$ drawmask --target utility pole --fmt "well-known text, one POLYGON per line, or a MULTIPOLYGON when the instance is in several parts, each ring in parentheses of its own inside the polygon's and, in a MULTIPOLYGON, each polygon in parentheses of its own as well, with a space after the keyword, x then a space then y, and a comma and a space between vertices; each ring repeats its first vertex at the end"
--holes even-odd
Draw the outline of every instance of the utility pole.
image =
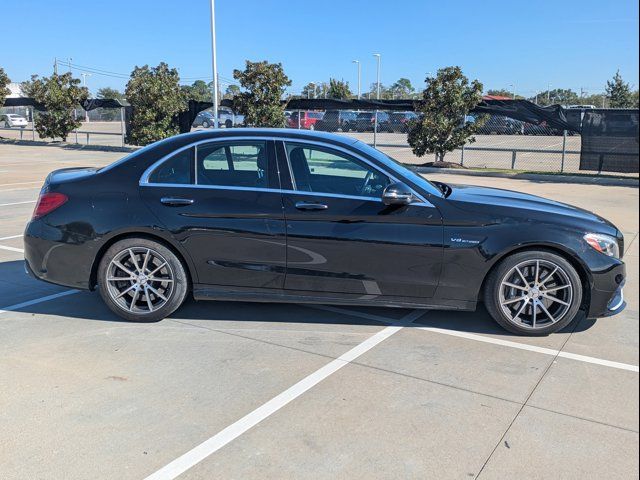
POLYGON ((357 98, 361 100, 361 64, 359 60, 354 60, 351 62, 357 64, 358 77, 357 92, 357 98))
POLYGON ((57 57, 54 57, 54 73, 56 76, 58 72, 57 65, 57 57))
POLYGON ((547 96, 547 104, 550 104, 550 91, 551 85, 552 84, 548 83, 547 96))
POLYGON ((215 15, 215 0, 210 0, 211 18, 211 28, 212 62, 213 84, 212 92, 214 123, 214 128, 219 128, 218 109, 218 74, 217 70, 216 47, 215 15))
MULTIPOLYGON (((83 79, 83 86, 86 87, 86 80, 87 76, 91 76, 93 74, 82 72, 81 75, 83 79)), ((88 112, 86 109, 85 112, 85 122, 87 122, 88 124, 89 120, 88 112)))

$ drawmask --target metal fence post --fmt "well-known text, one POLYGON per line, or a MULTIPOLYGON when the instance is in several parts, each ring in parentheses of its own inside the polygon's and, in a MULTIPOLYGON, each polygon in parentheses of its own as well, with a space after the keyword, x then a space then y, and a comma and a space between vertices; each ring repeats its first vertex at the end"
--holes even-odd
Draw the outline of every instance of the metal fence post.
POLYGON ((464 160, 465 144, 462 145, 461 154, 461 158, 460 165, 463 166, 464 164, 464 160))
POLYGON ((31 127, 32 133, 32 140, 35 141, 35 108, 33 107, 31 107, 31 115, 32 129, 31 127))
POLYGON ((124 148, 125 144, 125 131, 126 133, 125 124, 125 108, 121 106, 120 110, 120 114, 121 132, 121 139, 122 145, 124 148))
POLYGON ((376 108, 374 116, 374 124, 373 147, 376 148, 377 146, 377 139, 378 119, 378 111, 376 108))
POLYGON ((513 149, 512 154, 511 169, 514 170, 515 168, 516 159, 517 151, 513 149))
POLYGON ((301 127, 301 110, 298 110, 297 123, 298 129, 302 128, 301 127))
POLYGON ((563 137, 562 153, 561 160, 561 167, 560 172, 563 173, 564 171, 565 159, 566 151, 567 131, 568 130, 564 130, 563 137))

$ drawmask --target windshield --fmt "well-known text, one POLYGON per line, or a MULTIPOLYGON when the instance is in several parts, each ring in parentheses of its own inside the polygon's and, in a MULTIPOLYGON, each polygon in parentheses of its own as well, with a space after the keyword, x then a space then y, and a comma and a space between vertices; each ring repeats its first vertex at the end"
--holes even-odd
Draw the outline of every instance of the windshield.
POLYGON ((360 150, 379 161, 391 170, 404 177, 418 186, 428 193, 438 197, 443 197, 443 193, 439 188, 422 176, 407 167, 391 157, 361 141, 356 141, 354 145, 360 150))

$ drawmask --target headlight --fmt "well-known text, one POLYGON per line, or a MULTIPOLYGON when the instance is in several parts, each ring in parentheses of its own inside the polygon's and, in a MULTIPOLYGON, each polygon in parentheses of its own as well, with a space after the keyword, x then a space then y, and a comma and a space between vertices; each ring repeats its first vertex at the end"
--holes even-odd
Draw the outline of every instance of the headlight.
POLYGON ((607 235, 601 234, 589 233, 584 236, 585 241, 593 248, 598 251, 606 255, 617 258, 620 258, 619 246, 616 238, 607 235))

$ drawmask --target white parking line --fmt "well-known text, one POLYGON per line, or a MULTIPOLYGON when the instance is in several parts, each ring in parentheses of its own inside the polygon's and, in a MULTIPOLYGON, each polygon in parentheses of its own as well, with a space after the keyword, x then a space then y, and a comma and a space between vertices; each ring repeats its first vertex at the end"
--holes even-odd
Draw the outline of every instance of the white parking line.
MULTIPOLYGON (((543 354, 560 357, 582 362, 600 365, 623 370, 639 373, 639 366, 635 365, 612 361, 604 359, 561 351, 554 349, 542 347, 499 339, 471 333, 454 330, 426 326, 424 327, 413 327, 421 330, 462 338, 475 341, 543 354)), ((390 323, 389 319, 380 316, 334 307, 317 305, 312 307, 317 309, 359 317, 385 323, 390 323)))
POLYGON ((45 302, 77 293, 79 293, 79 290, 68 290, 54 294, 42 297, 12 305, 5 307, 0 307, 0 314, 18 310, 22 308, 41 303, 45 302))
POLYGON ((407 315, 393 325, 386 327, 336 359, 303 379, 234 423, 149 476, 145 480, 165 480, 174 479, 238 437, 331 375, 350 363, 403 328, 403 326, 412 323, 426 312, 418 310, 407 315))
POLYGON ((11 251, 13 252, 24 253, 24 250, 19 248, 12 247, 1 245, 0 244, 0 249, 3 250, 11 251))
POLYGON ((26 182, 16 182, 12 183, 0 184, 0 188, 6 186, 22 185, 33 184, 42 183, 42 181, 30 181, 26 182))
POLYGON ((29 201, 25 201, 8 203, 0 204, 0 207, 16 205, 34 203, 36 203, 37 200, 31 200, 29 201))
POLYGON ((596 364, 613 368, 631 371, 638 373, 640 368, 635 365, 611 361, 594 357, 586 356, 558 350, 499 339, 476 334, 433 327, 417 327, 418 329, 435 333, 443 334, 476 341, 539 353, 548 355, 561 357, 583 362, 588 363, 596 364))
POLYGON ((15 235, 3 237, 0 238, 0 241, 12 239, 23 237, 23 234, 18 234, 20 235, 15 235))

